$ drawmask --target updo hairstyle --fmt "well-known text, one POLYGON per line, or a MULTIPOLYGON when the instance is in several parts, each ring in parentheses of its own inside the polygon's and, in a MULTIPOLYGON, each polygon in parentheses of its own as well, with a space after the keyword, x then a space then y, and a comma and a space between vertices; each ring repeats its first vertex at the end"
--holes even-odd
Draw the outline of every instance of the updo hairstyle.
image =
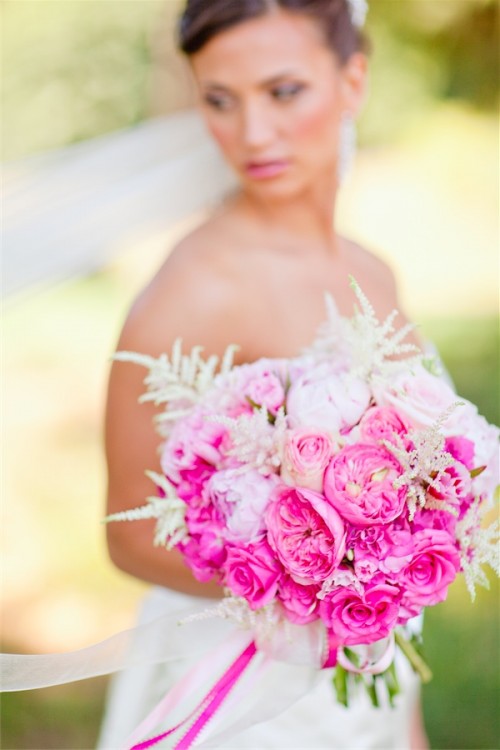
POLYGON ((193 55, 219 33, 244 21, 260 17, 279 9, 308 16, 315 21, 322 30, 327 44, 336 55, 341 65, 347 62, 351 55, 356 52, 369 53, 371 48, 369 41, 364 32, 352 23, 348 0, 187 0, 186 6, 179 23, 178 37, 179 47, 186 55, 193 55))

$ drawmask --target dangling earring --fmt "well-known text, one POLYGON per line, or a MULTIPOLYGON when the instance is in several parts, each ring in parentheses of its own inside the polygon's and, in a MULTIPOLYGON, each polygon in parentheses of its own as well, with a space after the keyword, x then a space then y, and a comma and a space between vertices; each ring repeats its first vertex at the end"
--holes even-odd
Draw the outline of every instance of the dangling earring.
POLYGON ((350 113, 344 112, 341 117, 339 133, 338 165, 337 170, 337 174, 339 182, 343 181, 347 173, 351 167, 356 153, 357 138, 357 134, 355 122, 350 113))

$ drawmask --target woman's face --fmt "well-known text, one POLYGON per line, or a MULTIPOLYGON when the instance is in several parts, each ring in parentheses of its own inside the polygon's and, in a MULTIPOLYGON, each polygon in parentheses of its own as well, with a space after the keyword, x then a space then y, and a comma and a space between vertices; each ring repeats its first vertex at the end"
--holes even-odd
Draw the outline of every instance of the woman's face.
POLYGON ((199 88, 202 111, 210 132, 247 190, 267 198, 291 198, 336 173, 340 119, 344 111, 356 116, 363 100, 367 61, 362 54, 355 54, 342 68, 324 41, 317 23, 304 15, 279 11, 241 23, 218 34, 191 58, 193 71, 199 88))

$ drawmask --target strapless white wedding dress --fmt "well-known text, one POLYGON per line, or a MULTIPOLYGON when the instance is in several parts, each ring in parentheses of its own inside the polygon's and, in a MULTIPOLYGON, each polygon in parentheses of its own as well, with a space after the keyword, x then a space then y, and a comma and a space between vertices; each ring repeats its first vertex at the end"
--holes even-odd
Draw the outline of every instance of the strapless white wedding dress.
MULTIPOLYGON (((234 736, 219 746, 235 750, 242 748, 257 750, 290 750, 294 748, 304 750, 409 750, 411 719, 418 703, 419 681, 403 657, 397 664, 402 693, 397 697, 395 707, 384 706, 377 709, 373 708, 367 696, 362 692, 354 698, 347 709, 337 703, 331 683, 331 670, 325 670, 315 688, 275 718, 256 725, 234 736)), ((112 678, 99 742, 97 750, 123 750, 128 737, 174 683, 179 680, 192 664, 183 661, 154 666, 144 665, 123 671, 112 678)), ((184 610, 194 603, 192 597, 165 589, 156 586, 145 599, 140 616, 140 623, 152 620, 164 614, 184 610)), ((157 747, 169 747, 168 742, 157 747)))

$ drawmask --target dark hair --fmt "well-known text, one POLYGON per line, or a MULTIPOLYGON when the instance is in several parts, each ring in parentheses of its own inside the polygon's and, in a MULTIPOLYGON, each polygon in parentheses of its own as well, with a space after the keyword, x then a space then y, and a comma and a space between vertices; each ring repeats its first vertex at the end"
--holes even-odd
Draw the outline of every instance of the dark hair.
POLYGON ((328 45, 337 56, 341 64, 345 63, 353 53, 359 51, 370 52, 370 44, 364 32, 352 23, 348 0, 187 0, 185 9, 180 19, 178 35, 180 49, 187 55, 192 55, 201 49, 206 43, 220 32, 244 21, 262 16, 279 9, 307 15, 316 21, 323 32, 328 45))

